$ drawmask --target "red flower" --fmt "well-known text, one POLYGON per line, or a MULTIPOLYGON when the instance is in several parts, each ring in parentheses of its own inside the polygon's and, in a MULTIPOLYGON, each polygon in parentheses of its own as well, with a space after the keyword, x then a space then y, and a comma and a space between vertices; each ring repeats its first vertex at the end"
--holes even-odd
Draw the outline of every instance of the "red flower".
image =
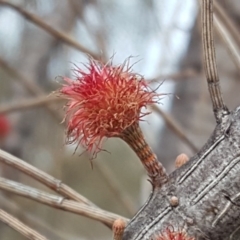
POLYGON ((195 238, 191 237, 189 237, 185 231, 176 231, 173 229, 167 228, 164 232, 159 235, 161 236, 156 236, 156 237, 152 239, 156 240, 195 240, 195 238))
POLYGON ((75 81, 68 78, 64 78, 66 83, 60 91, 64 95, 68 98, 66 115, 67 123, 68 143, 77 143, 82 145, 90 151, 96 153, 101 150, 102 141, 104 137, 119 137, 124 130, 138 121, 144 116, 150 113, 143 113, 140 109, 159 100, 159 94, 151 90, 147 83, 141 75, 132 72, 129 64, 129 60, 126 60, 123 65, 113 67, 111 63, 105 65, 100 62, 91 59, 86 71, 79 68, 75 69, 76 77, 75 81))
POLYGON ((2 138, 6 137, 9 133, 11 129, 10 123, 6 116, 4 115, 0 115, 0 138, 2 138))

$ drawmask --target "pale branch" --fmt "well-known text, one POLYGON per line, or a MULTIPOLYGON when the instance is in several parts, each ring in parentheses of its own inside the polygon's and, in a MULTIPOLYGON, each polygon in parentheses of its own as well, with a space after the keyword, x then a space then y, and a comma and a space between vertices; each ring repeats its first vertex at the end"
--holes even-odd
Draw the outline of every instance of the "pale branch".
POLYGON ((214 21, 216 28, 216 29, 218 33, 222 39, 236 67, 240 70, 240 57, 238 45, 237 47, 236 44, 232 39, 232 35, 229 32, 227 28, 223 23, 218 17, 219 16, 215 14, 214 17, 214 21))
POLYGON ((39 17, 14 4, 13 4, 6 0, 0 0, 0 4, 4 6, 4 5, 11 8, 15 10, 28 20, 42 29, 47 32, 51 35, 57 39, 58 39, 70 46, 86 54, 87 54, 96 59, 99 59, 100 57, 99 55, 93 52, 82 45, 72 38, 70 37, 65 33, 61 31, 54 28, 39 17))
POLYGON ((223 24, 224 25, 227 30, 228 28, 229 33, 237 44, 239 48, 240 46, 240 35, 238 27, 236 25, 232 19, 228 16, 226 12, 223 8, 218 2, 219 1, 214 0, 213 2, 214 10, 214 16, 217 16, 223 24))
MULTIPOLYGON (((15 69, 12 67, 1 58, 0 59, 0 67, 2 67, 9 75, 13 77, 13 79, 17 81, 22 84, 27 91, 31 94, 35 96, 40 96, 45 95, 45 93, 43 89, 32 81, 26 78, 15 69)), ((49 112, 51 113, 58 122, 61 122, 63 117, 56 111, 56 109, 51 106, 47 105, 46 107, 49 112)))
POLYGON ((72 200, 68 200, 61 196, 58 196, 51 194, 45 192, 32 187, 27 186, 23 184, 0 177, 0 189, 13 193, 26 198, 31 199, 38 202, 49 206, 55 208, 59 209, 73 213, 93 219, 101 222, 110 227, 111 227, 116 219, 123 218, 126 222, 128 219, 122 217, 116 214, 111 213, 94 206, 88 206, 85 204, 77 202, 72 200))
POLYGON ((159 83, 159 81, 163 81, 168 80, 177 81, 181 80, 185 81, 187 79, 195 77, 200 74, 199 73, 199 72, 192 68, 188 68, 181 71, 174 73, 163 75, 162 74, 152 78, 146 79, 149 83, 159 83))
POLYGON ((46 186, 57 192, 65 197, 87 205, 94 205, 94 204, 84 197, 63 183, 62 182, 62 181, 57 179, 46 173, 37 168, 18 158, 0 149, 0 162, 2 162, 16 169, 17 169, 27 175, 40 182, 46 186))
MULTIPOLYGON (((68 186, 63 183, 59 180, 44 172, 37 168, 18 158, 2 150, 0 150, 0 162, 2 162, 14 168, 15 168, 29 176, 40 182, 46 186, 50 188, 61 195, 67 198, 75 201, 81 203, 83 203, 88 206, 94 206, 95 208, 99 208, 95 205, 89 200, 68 186)), ((111 228, 111 226, 107 225, 107 226, 111 228)))
POLYGON ((29 99, 16 102, 10 104, 2 105, 0 108, 0 114, 7 114, 12 112, 19 111, 27 110, 31 108, 42 107, 42 106, 46 107, 46 105, 50 105, 49 104, 65 100, 63 99, 58 97, 54 97, 54 96, 49 95, 47 96, 42 96, 29 99))
POLYGON ((70 235, 60 229, 53 229, 47 222, 42 220, 33 214, 26 212, 28 211, 23 211, 23 209, 18 205, 17 200, 16 198, 11 198, 7 196, 9 195, 0 194, 0 204, 2 208, 6 211, 18 216, 21 216, 21 221, 25 223, 26 225, 31 224, 32 227, 38 229, 43 232, 51 239, 56 239, 61 240, 70 239, 70 235))
POLYGON ((178 123, 168 114, 161 109, 156 105, 152 104, 154 105, 151 105, 151 109, 162 117, 169 129, 171 129, 176 135, 177 136, 191 149, 193 153, 195 153, 199 150, 198 149, 194 144, 193 141, 190 140, 184 131, 178 123))
POLYGON ((215 51, 213 37, 213 17, 212 4, 212 0, 201 0, 202 6, 202 37, 204 56, 204 63, 208 87, 212 103, 214 113, 217 123, 221 122, 223 117, 230 113, 224 103, 222 96, 217 69, 215 51))
POLYGON ((36 231, 32 229, 20 221, 19 220, 8 213, 1 209, 0 210, 0 221, 1 221, 18 232, 22 235, 26 237, 28 239, 33 240, 47 240, 47 238, 43 236, 36 231))
POLYGON ((112 173, 107 165, 97 163, 96 161, 94 164, 94 165, 98 170, 100 172, 101 176, 105 182, 109 190, 112 191, 112 192, 114 196, 118 201, 120 203, 124 206, 127 212, 132 216, 134 215, 136 211, 134 203, 131 200, 128 195, 124 194, 123 195, 124 190, 117 179, 116 180, 116 176, 112 173))

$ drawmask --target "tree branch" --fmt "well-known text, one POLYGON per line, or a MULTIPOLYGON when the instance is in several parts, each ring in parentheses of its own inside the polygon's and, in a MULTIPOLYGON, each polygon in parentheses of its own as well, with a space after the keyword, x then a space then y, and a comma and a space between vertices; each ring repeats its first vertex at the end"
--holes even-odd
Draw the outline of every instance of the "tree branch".
POLYGON ((47 238, 43 236, 34 230, 27 226, 17 219, 3 210, 1 208, 0 210, 0 220, 27 238, 31 240, 47 240, 47 238))
POLYGON ((202 0, 202 37, 204 53, 204 62, 206 75, 208 86, 209 91, 213 107, 214 114, 216 119, 217 123, 221 122, 221 121, 224 116, 229 114, 228 110, 224 103, 222 96, 220 87, 218 74, 217 70, 215 52, 213 37, 213 17, 212 4, 212 0, 202 0))
POLYGON ((11 8, 15 10, 19 13, 24 17, 42 29, 47 32, 54 37, 82 52, 87 54, 91 56, 96 59, 99 59, 99 55, 91 51, 80 44, 75 40, 71 38, 66 34, 52 27, 47 23, 37 16, 27 11, 16 5, 9 2, 10 1, 1 0, 0 3, 1 4, 11 8))
MULTIPOLYGON (((84 216, 101 222, 105 224, 111 228, 113 223, 116 219, 122 218, 121 216, 105 211, 97 207, 93 206, 88 206, 85 204, 77 202, 72 200, 68 200, 64 199, 64 197, 51 194, 45 192, 32 187, 27 186, 23 184, 0 177, 0 189, 16 194, 49 206, 55 208, 70 212, 84 216)), ((128 219, 123 219, 126 220, 128 219)))
POLYGON ((45 107, 50 104, 56 102, 63 101, 63 99, 49 95, 47 96, 43 96, 32 98, 27 100, 19 101, 21 102, 16 102, 9 104, 4 105, 0 107, 0 114, 7 114, 16 111, 20 111, 27 110, 30 108, 40 107, 43 106, 45 107))
POLYGON ((218 33, 222 39, 234 63, 238 69, 239 71, 240 69, 240 56, 238 48, 235 41, 233 41, 233 37, 227 28, 229 26, 224 25, 224 24, 218 16, 216 13, 214 16, 214 22, 218 33))
POLYGON ((17 169, 48 187, 62 195, 70 199, 74 200, 78 202, 84 203, 87 205, 94 205, 94 204, 84 197, 66 185, 61 182, 61 180, 59 180, 44 172, 35 167, 20 159, 2 150, 0 150, 0 162, 2 162, 12 167, 17 169))
POLYGON ((193 141, 191 141, 185 133, 184 131, 172 117, 165 112, 161 110, 158 106, 153 104, 154 105, 151 105, 152 110, 161 116, 164 120, 166 124, 176 135, 177 136, 194 152, 192 153, 196 153, 198 150, 198 148, 194 145, 193 141))
MULTIPOLYGON (((23 76, 16 70, 13 68, 7 63, 2 59, 0 57, 0 67, 1 67, 11 76, 16 80, 22 84, 29 93, 35 96, 41 96, 45 94, 44 90, 32 81, 31 81, 23 76)), ((56 110, 56 109, 51 106, 47 105, 46 107, 49 112, 53 115, 58 122, 60 122, 62 121, 62 117, 56 110)))

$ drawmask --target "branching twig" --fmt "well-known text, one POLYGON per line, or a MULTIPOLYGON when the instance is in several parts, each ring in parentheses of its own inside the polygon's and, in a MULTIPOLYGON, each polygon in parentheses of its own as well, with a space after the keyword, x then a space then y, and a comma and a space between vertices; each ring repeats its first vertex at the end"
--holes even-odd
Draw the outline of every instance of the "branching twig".
POLYGON ((172 117, 165 112, 161 110, 158 106, 154 105, 151 105, 151 109, 152 108, 154 112, 158 113, 164 120, 166 124, 176 135, 177 136, 194 152, 192 153, 196 153, 198 150, 198 148, 194 145, 193 141, 191 141, 181 128, 175 121, 172 117))
POLYGON ((224 103, 223 100, 220 87, 218 74, 216 64, 215 50, 214 46, 213 37, 213 19, 212 4, 212 0, 202 0, 202 37, 204 53, 204 62, 206 74, 207 81, 210 95, 213 107, 213 109, 217 123, 221 122, 223 116, 229 113, 227 108, 224 103))
POLYGON ((6 224, 24 236, 28 239, 33 240, 47 240, 47 238, 43 236, 34 230, 27 226, 17 219, 3 210, 1 208, 0 211, 0 221, 4 222, 6 224))
POLYGON ((89 55, 96 59, 99 59, 99 55, 91 51, 80 44, 75 40, 71 38, 66 34, 52 27, 47 23, 37 16, 27 11, 16 5, 4 0, 0 0, 0 4, 7 6, 15 10, 21 14, 24 17, 47 32, 53 36, 54 37, 71 46, 79 50, 80 51, 89 55))
MULTIPOLYGON (((113 223, 116 219, 122 218, 121 216, 105 211, 97 207, 92 206, 88 206, 85 204, 80 203, 72 200, 68 200, 64 199, 64 197, 51 194, 45 192, 25 185, 20 183, 3 178, 0 178, 0 189, 22 196, 52 207, 70 212, 84 216, 101 222, 105 224, 111 228, 113 223)), ((126 220, 128 219, 123 219, 126 220)))

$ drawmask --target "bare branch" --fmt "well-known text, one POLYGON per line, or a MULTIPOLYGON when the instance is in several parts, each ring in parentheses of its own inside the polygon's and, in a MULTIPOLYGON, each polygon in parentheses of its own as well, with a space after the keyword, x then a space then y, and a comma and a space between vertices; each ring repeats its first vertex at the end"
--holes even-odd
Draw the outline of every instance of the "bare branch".
POLYGON ((164 120, 166 124, 176 135, 177 136, 194 152, 192 153, 196 153, 198 150, 198 148, 194 145, 193 141, 191 141, 188 137, 184 132, 184 131, 179 125, 170 115, 163 111, 156 105, 151 105, 152 110, 161 116, 164 120))
POLYGON ((10 166, 19 170, 29 176, 33 178, 62 195, 70 199, 89 205, 94 205, 94 204, 84 197, 66 185, 64 184, 59 180, 42 171, 37 168, 18 158, 2 150, 0 150, 0 162, 2 162, 10 166))
POLYGON ((9 2, 10 1, 1 0, 0 3, 1 4, 9 7, 15 10, 21 14, 24 17, 42 29, 49 33, 49 34, 76 49, 91 56, 96 59, 99 59, 99 55, 91 51, 80 44, 75 40, 71 38, 66 34, 52 27, 47 23, 37 16, 27 11, 16 5, 9 2))
POLYGON ((240 69, 240 58, 239 49, 236 45, 235 41, 233 41, 232 36, 229 32, 227 28, 219 18, 218 15, 215 14, 214 17, 214 22, 217 30, 225 45, 234 63, 238 69, 239 71, 240 69))
POLYGON ((114 176, 112 172, 107 165, 102 164, 98 164, 96 161, 94 165, 95 165, 101 174, 102 177, 108 186, 108 188, 112 191, 114 195, 118 200, 125 208, 130 215, 134 215, 136 211, 135 207, 128 195, 122 193, 125 191, 119 183, 115 176, 114 176))
MULTIPOLYGON (((84 216, 101 222, 105 224, 111 228, 116 219, 122 218, 121 216, 105 211, 97 207, 93 206, 88 206, 85 204, 80 203, 72 200, 68 200, 64 199, 64 197, 51 194, 45 192, 25 185, 20 183, 3 178, 0 178, 0 189, 16 194, 49 206, 55 208, 70 212, 84 216)), ((129 221, 127 219, 123 218, 125 221, 129 221)))
MULTIPOLYGON (((32 95, 39 96, 45 95, 45 94, 44 90, 32 81, 29 80, 22 76, 18 71, 13 68, 7 63, 2 59, 0 57, 0 67, 2 67, 9 75, 13 77, 14 80, 16 80, 22 84, 28 91, 28 92, 32 94, 32 95)), ((60 122, 62 121, 62 117, 55 109, 50 106, 47 105, 46 107, 51 114, 52 115, 55 117, 58 122, 60 122)))
POLYGON ((0 203, 3 209, 4 209, 8 212, 14 213, 14 215, 21 216, 21 220, 27 225, 29 224, 27 223, 31 223, 31 226, 45 233, 49 238, 61 240, 70 239, 70 238, 69 234, 68 234, 61 229, 53 229, 47 222, 43 221, 39 218, 33 214, 29 213, 28 213, 21 208, 16 201, 16 199, 14 198, 5 197, 2 193, 0 196, 0 203))
POLYGON ((209 91, 213 107, 214 114, 216 119, 217 123, 221 122, 222 118, 229 113, 229 112, 223 101, 220 87, 219 80, 216 63, 215 51, 213 37, 213 17, 212 4, 212 0, 202 0, 202 37, 204 53, 204 62, 206 75, 208 86, 209 91))
POLYGON ((213 2, 215 14, 225 26, 228 30, 230 34, 236 43, 237 43, 238 47, 240 47, 240 35, 239 30, 235 23, 232 20, 226 13, 226 12, 219 3, 216 0, 214 1, 213 2))
POLYGON ((16 111, 28 110, 29 108, 33 108, 37 107, 46 106, 49 104, 63 100, 62 98, 54 97, 50 95, 47 96, 37 97, 19 102, 15 103, 7 104, 0 107, 0 114, 5 114, 10 113, 16 111))
POLYGON ((6 224, 24 236, 28 239, 33 240, 47 240, 47 238, 43 236, 34 230, 27 226, 17 219, 3 210, 1 208, 0 211, 0 221, 4 222, 6 224))
POLYGON ((146 80, 150 83, 153 83, 166 80, 174 80, 172 81, 184 80, 195 77, 195 76, 199 75, 199 72, 191 68, 189 68, 185 69, 185 70, 170 74, 164 75, 159 75, 155 77, 146 80))

